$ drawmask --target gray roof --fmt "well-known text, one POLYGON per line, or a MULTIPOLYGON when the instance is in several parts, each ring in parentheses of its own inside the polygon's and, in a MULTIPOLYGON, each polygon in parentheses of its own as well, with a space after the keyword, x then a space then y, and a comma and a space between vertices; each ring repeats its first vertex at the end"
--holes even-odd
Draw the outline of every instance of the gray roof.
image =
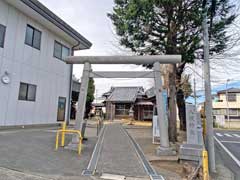
POLYGON ((225 94, 227 90, 228 93, 240 93, 240 89, 238 88, 228 88, 230 89, 218 91, 217 93, 220 94, 225 94))
POLYGON ((112 87, 110 91, 111 92, 109 96, 106 100, 108 101, 121 102, 135 102, 138 95, 143 93, 144 92, 143 87, 112 87))
POLYGON ((72 91, 79 92, 80 92, 80 88, 81 84, 79 81, 75 80, 73 80, 72 83, 72 91))
POLYGON ((152 88, 148 89, 145 93, 147 97, 147 98, 151 98, 155 96, 155 90, 153 86, 152 88))
POLYGON ((85 38, 79 33, 69 25, 61 19, 51 11, 45 6, 37 0, 21 0, 24 4, 31 8, 49 21, 62 30, 67 34, 77 41, 83 44, 87 49, 91 47, 92 43, 85 38))
POLYGON ((101 107, 106 106, 102 103, 92 103, 92 106, 99 107, 101 107))

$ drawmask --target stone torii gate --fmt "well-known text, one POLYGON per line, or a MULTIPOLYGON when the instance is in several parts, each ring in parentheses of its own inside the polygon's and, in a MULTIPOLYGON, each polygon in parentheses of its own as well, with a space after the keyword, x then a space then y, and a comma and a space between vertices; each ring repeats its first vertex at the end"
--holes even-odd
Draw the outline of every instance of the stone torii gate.
MULTIPOLYGON (((82 74, 80 92, 78 102, 78 109, 77 111, 75 129, 78 130, 83 130, 83 123, 85 108, 87 93, 89 79, 90 77, 97 78, 154 78, 155 86, 156 101, 157 107, 160 135, 160 145, 157 152, 164 155, 169 154, 170 150, 169 140, 168 135, 168 129, 167 120, 165 115, 166 111, 163 104, 164 100, 162 90, 162 82, 160 68, 160 64, 166 64, 181 63, 181 55, 154 55, 152 56, 71 56, 66 58, 66 64, 84 64, 83 72, 82 74), (139 65, 146 64, 153 64, 153 71, 148 72, 144 71, 133 72, 124 72, 126 71, 118 72, 107 72, 105 71, 93 72, 91 68, 91 64, 135 64, 139 65)), ((72 144, 78 143, 78 138, 73 135, 72 144)))

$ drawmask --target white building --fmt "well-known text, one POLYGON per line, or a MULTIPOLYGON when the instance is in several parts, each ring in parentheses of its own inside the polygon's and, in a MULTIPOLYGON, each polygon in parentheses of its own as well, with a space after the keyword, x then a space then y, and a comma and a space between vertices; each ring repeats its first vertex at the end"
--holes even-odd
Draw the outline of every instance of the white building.
POLYGON ((240 89, 238 88, 231 88, 223 90, 217 92, 217 94, 214 99, 212 104, 213 106, 213 114, 216 121, 218 121, 218 117, 222 117, 223 122, 220 124, 225 127, 240 128, 240 89))
POLYGON ((73 50, 87 49, 91 47, 91 43, 48 9, 36 0, 0 0, 0 91, 0 126, 26 125, 39 124, 54 124, 59 120, 63 120, 69 117, 68 103, 71 92, 72 72, 72 66, 65 64, 63 58, 73 53, 73 50))

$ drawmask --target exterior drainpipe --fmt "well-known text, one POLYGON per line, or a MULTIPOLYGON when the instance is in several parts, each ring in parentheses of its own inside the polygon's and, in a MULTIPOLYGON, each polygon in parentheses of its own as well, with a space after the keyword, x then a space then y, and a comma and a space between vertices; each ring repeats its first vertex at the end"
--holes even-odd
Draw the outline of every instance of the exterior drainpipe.
MULTIPOLYGON (((73 68, 73 64, 71 64, 70 67, 71 68, 70 71, 70 75, 69 80, 70 78, 69 87, 69 91, 68 104, 67 119, 66 124, 67 122, 67 126, 70 122, 71 108, 72 91, 72 82, 73 68)), ((74 48, 80 45, 80 44, 79 40, 78 43, 71 48, 71 55, 74 56, 74 48)))

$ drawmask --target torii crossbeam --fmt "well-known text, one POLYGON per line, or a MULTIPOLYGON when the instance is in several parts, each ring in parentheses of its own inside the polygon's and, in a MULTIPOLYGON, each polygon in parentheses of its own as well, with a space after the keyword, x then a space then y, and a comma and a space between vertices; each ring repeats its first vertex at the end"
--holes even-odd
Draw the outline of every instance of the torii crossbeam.
MULTIPOLYGON (((78 102, 78 109, 77 111, 75 129, 78 130, 83 130, 83 120, 84 116, 87 93, 88 86, 88 82, 90 77, 99 78, 106 78, 104 77, 111 78, 154 78, 155 84, 155 88, 156 100, 160 132, 160 145, 159 150, 165 154, 169 151, 170 146, 169 143, 166 111, 163 104, 162 82, 160 68, 160 64, 172 64, 181 62, 181 55, 153 55, 151 56, 71 56, 66 58, 66 64, 84 64, 83 72, 82 74, 80 92, 78 102), (112 72, 114 71, 108 72, 92 72, 91 64, 139 64, 137 65, 145 64, 149 64, 153 65, 153 71, 147 72, 112 72)), ((73 137, 72 142, 73 144, 78 143, 78 138, 73 137)))

